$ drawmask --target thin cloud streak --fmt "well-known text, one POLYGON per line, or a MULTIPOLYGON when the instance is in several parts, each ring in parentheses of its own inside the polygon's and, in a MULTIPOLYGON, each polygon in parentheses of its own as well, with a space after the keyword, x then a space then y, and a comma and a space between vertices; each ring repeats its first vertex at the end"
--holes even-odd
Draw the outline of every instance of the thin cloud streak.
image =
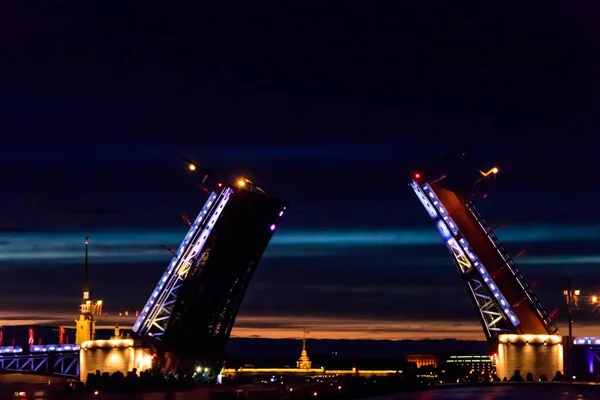
MULTIPOLYGON (((553 266, 572 265, 600 265, 600 254, 572 255, 556 254, 558 255, 544 256, 533 256, 529 255, 515 259, 514 261, 519 265, 528 265, 549 267, 553 266)), ((448 263, 449 258, 422 258, 410 262, 416 265, 442 265, 448 263)))
MULTIPOLYGON (((422 229, 331 231, 305 231, 283 230, 274 236, 265 256, 273 258, 303 258, 341 255, 348 252, 371 248, 386 247, 442 245, 442 240, 433 228, 420 228, 422 229)), ((177 231, 166 231, 120 232, 102 232, 90 233, 91 237, 90 256, 98 263, 167 262, 170 256, 161 245, 163 244, 175 250, 185 235, 184 231, 177 231)), ((4 244, 0 256, 0 261, 9 262, 39 262, 49 261, 61 263, 82 262, 83 239, 88 233, 35 233, 12 233, 0 234, 0 239, 4 244)), ((539 243, 581 241, 600 241, 600 227, 593 225, 539 225, 535 226, 508 227, 502 230, 499 235, 501 240, 507 243, 539 243)), ((538 263, 551 263, 572 262, 579 257, 562 256, 542 259, 538 263)), ((579 258, 581 264, 595 262, 593 258, 579 258)), ((534 264, 535 257, 523 262, 534 264)))
MULTIPOLYGON (((333 318, 303 316, 242 315, 237 318, 231 337, 256 337, 276 339, 300 338, 304 329, 309 329, 311 339, 352 339, 375 340, 414 340, 437 339, 485 340, 481 325, 477 320, 459 322, 439 320, 435 321, 409 320, 397 321, 382 319, 333 318)), ((20 313, 3 311, 0 315, 0 326, 47 325, 62 325, 68 328, 74 328, 73 321, 75 316, 70 313, 33 313, 24 315, 20 313)), ((131 317, 110 316, 98 322, 101 329, 111 329, 116 322, 124 329, 131 328, 135 319, 131 317)), ((586 322, 574 324, 575 336, 598 336, 598 323, 586 322)), ((567 332, 567 325, 558 323, 561 332, 567 332)))
MULTIPOLYGON (((69 328, 75 328, 74 322, 78 314, 61 310, 38 310, 34 311, 10 310, 0 311, 0 327, 5 326, 43 325, 48 325, 63 326, 69 328)), ((129 316, 107 315, 100 318, 97 325, 98 328, 113 328, 117 323, 121 326, 130 328, 133 324, 136 318, 129 316)))
POLYGON ((542 265, 570 265, 575 264, 586 265, 590 264, 593 265, 600 265, 600 255, 554 255, 550 256, 531 256, 525 257, 521 260, 519 260, 519 264, 542 265))
MULTIPOLYGON (((245 337, 257 337, 281 339, 286 338, 293 338, 301 336, 303 328, 308 328, 311 333, 311 338, 318 339, 355 339, 378 340, 416 340, 437 339, 486 340, 480 323, 475 319, 458 323, 454 321, 421 321, 417 320, 405 321, 345 319, 329 318, 325 319, 319 318, 273 317, 279 325, 268 327, 253 327, 257 317, 246 317, 240 316, 232 332, 232 336, 245 337)), ((574 331, 576 336, 598 336, 598 323, 574 323, 574 331)), ((565 324, 558 323, 559 334, 567 332, 569 327, 565 324)), ((258 317, 263 321, 269 320, 269 317, 265 318, 258 317)))

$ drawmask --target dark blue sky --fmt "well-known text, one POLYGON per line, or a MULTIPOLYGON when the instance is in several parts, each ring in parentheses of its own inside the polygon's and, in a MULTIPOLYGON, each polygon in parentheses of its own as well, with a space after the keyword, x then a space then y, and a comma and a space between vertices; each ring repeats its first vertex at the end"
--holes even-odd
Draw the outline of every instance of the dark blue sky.
MULTIPOLYGON (((204 198, 179 160, 184 155, 206 164, 224 178, 243 173, 293 205, 267 252, 245 300, 234 335, 295 336, 307 325, 316 337, 402 338, 453 337, 483 338, 466 291, 434 227, 407 185, 411 175, 460 145, 470 149, 465 171, 499 166, 501 173, 481 208, 490 223, 509 222, 498 234, 512 252, 528 249, 519 264, 530 282, 545 279, 536 288, 549 309, 560 307, 564 277, 571 272, 577 285, 590 291, 599 289, 594 281, 599 263, 600 213, 593 207, 600 197, 597 168, 598 128, 598 29, 591 12, 568 5, 466 5, 414 2, 401 5, 268 5, 233 8, 164 6, 80 9, 40 3, 34 11, 1 13, 0 47, 7 62, 0 66, 1 171, 0 224, 8 230, 1 235, 0 322, 75 318, 80 286, 81 241, 88 232, 92 237, 91 259, 96 293, 105 299, 108 312, 143 305, 169 257, 159 244, 175 246, 186 230, 179 213, 195 216, 204 198)), ((582 314, 579 324, 593 334, 594 322, 582 314)))

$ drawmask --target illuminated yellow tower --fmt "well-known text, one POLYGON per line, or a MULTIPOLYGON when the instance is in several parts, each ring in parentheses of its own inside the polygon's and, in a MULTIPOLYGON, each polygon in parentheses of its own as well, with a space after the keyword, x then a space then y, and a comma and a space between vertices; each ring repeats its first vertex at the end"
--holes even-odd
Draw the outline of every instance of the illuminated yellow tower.
POLYGON ((302 369, 311 369, 312 363, 307 353, 306 346, 306 342, 307 330, 305 329, 303 333, 303 346, 302 350, 301 355, 297 362, 297 368, 302 369))
POLYGON ((85 250, 84 273, 83 295, 80 307, 80 314, 79 319, 75 320, 76 324, 76 344, 80 344, 88 340, 95 340, 96 316, 101 315, 102 311, 102 301, 100 300, 93 302, 91 294, 91 289, 89 280, 88 265, 88 252, 89 236, 85 238, 85 250))

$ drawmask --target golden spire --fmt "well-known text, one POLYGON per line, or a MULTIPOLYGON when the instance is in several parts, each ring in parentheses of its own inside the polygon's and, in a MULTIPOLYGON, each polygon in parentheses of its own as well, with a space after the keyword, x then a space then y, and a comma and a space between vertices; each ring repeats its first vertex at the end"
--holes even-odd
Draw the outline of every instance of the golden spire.
POLYGON ((303 349, 305 352, 306 348, 306 344, 307 334, 309 333, 306 328, 303 331, 303 349))
POLYGON ((306 346, 307 334, 310 333, 307 329, 304 329, 303 334, 302 340, 303 342, 303 346, 300 357, 297 362, 297 368, 306 369, 310 369, 312 364, 309 357, 307 353, 306 346))

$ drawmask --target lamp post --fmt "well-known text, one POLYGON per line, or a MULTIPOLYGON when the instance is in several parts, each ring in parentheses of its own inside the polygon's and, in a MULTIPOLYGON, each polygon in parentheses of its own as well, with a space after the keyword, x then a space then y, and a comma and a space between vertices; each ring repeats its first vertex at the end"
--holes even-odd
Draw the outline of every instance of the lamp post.
POLYGON ((580 289, 573 290, 572 285, 571 277, 569 275, 568 281, 567 290, 563 291, 567 301, 568 321, 568 343, 567 347, 566 368, 566 379, 570 381, 572 378, 572 360, 573 338, 573 307, 574 303, 578 304, 579 297, 581 293, 580 289))
MULTIPOLYGON (((216 187, 220 189, 223 187, 223 183, 214 176, 208 169, 200 167, 196 163, 191 160, 187 158, 183 157, 183 159, 186 163, 189 171, 203 173, 204 177, 200 186, 205 187, 205 185, 212 187, 216 182, 216 187)), ((244 176, 237 178, 233 184, 239 189, 242 189, 250 191, 256 191, 268 196, 268 194, 258 185, 254 182, 244 176)))

